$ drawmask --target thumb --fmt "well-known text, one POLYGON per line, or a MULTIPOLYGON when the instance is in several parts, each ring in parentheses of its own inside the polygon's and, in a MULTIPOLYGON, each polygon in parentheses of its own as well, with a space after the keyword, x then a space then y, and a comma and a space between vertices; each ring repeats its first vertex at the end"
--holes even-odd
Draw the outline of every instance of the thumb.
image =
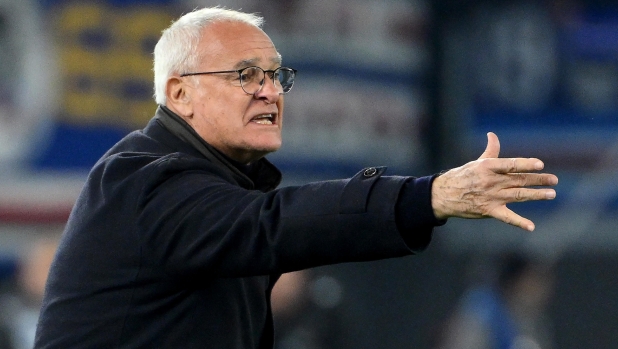
POLYGON ((482 155, 478 158, 480 159, 489 158, 499 158, 500 146, 499 140, 496 134, 492 132, 488 132, 487 135, 488 140, 486 148, 482 155))

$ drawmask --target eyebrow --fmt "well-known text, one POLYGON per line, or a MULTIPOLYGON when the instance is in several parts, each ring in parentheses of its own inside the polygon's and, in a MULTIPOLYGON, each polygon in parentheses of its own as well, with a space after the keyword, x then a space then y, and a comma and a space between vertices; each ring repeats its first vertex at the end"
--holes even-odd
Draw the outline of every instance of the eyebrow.
MULTIPOLYGON (((234 69, 241 69, 250 66, 257 66, 259 59, 255 58, 250 58, 252 59, 247 59, 239 61, 239 62, 234 65, 234 69)), ((270 61, 275 64, 281 65, 282 61, 281 55, 279 54, 275 57, 271 57, 270 61)))

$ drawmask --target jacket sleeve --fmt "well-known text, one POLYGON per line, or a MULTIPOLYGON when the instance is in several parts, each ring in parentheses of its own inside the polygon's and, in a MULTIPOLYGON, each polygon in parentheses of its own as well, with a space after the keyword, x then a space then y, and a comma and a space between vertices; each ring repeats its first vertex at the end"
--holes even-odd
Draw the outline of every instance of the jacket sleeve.
MULTIPOLYGON (((236 277, 279 273, 336 263, 374 260, 408 255, 413 252, 406 244, 397 226, 395 208, 402 188, 410 177, 383 176, 384 168, 368 168, 350 179, 318 182, 296 187, 286 187, 266 193, 241 188, 210 172, 184 169, 181 161, 172 158, 160 165, 145 183, 136 207, 137 226, 147 263, 164 263, 163 268, 171 275, 179 276, 196 275, 208 275, 220 277, 236 277)), ((432 222, 421 222, 416 229, 406 224, 407 234, 431 235, 432 222)))
POLYGON ((445 224, 447 220, 439 220, 435 217, 431 201, 431 189, 433 181, 437 175, 417 178, 410 177, 402 187, 396 207, 397 226, 404 240, 409 248, 415 252, 419 252, 425 249, 431 241, 432 235, 433 227, 445 224))

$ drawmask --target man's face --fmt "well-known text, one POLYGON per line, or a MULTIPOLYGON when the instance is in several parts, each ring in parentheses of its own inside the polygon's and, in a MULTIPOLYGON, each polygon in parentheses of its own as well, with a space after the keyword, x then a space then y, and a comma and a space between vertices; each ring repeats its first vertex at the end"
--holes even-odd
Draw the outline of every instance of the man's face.
MULTIPOLYGON (((278 150, 282 144, 281 131, 283 111, 283 96, 279 94, 271 79, 267 76, 264 85, 261 90, 253 95, 246 94, 239 85, 238 73, 189 76, 183 78, 191 105, 192 115, 187 115, 186 120, 204 140, 233 159, 243 163, 254 161, 271 152, 278 150)), ((241 69, 250 66, 258 66, 265 70, 273 70, 281 65, 280 57, 269 37, 260 29, 243 23, 229 22, 217 22, 204 29, 203 36, 198 48, 201 59, 194 72, 203 72, 241 69)))

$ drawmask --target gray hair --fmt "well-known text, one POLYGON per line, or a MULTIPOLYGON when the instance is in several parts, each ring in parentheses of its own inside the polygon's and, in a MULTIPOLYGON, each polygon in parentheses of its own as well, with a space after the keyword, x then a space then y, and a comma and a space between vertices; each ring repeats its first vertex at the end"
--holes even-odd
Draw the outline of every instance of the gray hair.
POLYGON ((212 7, 192 11, 182 16, 163 31, 162 35, 154 49, 154 100, 161 105, 166 105, 166 86, 168 78, 176 73, 180 74, 188 72, 197 67, 200 58, 197 49, 201 39, 203 29, 214 22, 221 21, 228 21, 241 22, 261 28, 263 23, 263 18, 255 14, 250 14, 218 7, 212 7))

